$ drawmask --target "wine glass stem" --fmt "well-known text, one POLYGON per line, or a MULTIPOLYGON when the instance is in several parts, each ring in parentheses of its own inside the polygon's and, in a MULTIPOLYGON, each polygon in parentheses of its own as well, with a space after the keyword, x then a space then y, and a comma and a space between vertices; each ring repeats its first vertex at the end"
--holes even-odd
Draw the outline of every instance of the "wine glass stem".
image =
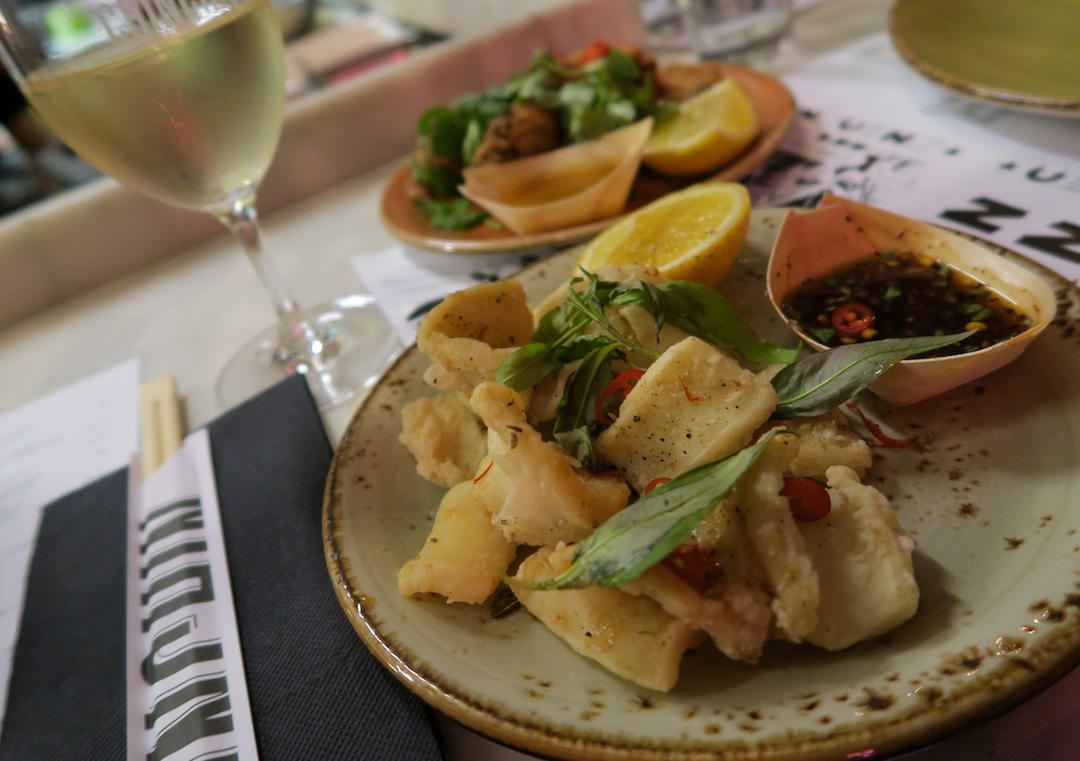
POLYGON ((343 373, 337 361, 347 344, 338 327, 312 319, 291 296, 263 248, 255 205, 254 189, 225 206, 212 212, 230 231, 242 246, 271 300, 277 315, 277 344, 271 353, 273 362, 279 366, 283 375, 303 374, 315 401, 321 409, 335 406, 352 397, 358 389, 354 379, 343 373))
POLYGON ((275 360, 281 364, 287 373, 299 372, 305 373, 311 370, 322 371, 323 357, 328 347, 316 328, 308 319, 296 300, 291 297, 263 247, 254 200, 254 192, 239 199, 230 207, 215 215, 232 233, 242 246, 271 300, 278 317, 279 339, 275 360))

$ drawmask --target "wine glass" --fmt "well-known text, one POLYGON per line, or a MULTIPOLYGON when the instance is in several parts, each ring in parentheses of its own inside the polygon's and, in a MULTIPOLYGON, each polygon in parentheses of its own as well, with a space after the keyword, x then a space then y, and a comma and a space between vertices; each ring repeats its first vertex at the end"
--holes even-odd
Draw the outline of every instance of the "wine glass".
POLYGON ((255 338, 228 362, 217 384, 219 402, 228 407, 289 373, 304 373, 321 409, 338 405, 369 383, 395 350, 397 342, 369 298, 354 296, 305 312, 291 296, 262 248, 255 204, 257 186, 271 162, 280 134, 284 107, 283 42, 278 18, 269 0, 0 0, 0 56, 37 113, 77 154, 131 188, 174 205, 211 214, 230 230, 245 250, 277 313, 277 326, 255 338))

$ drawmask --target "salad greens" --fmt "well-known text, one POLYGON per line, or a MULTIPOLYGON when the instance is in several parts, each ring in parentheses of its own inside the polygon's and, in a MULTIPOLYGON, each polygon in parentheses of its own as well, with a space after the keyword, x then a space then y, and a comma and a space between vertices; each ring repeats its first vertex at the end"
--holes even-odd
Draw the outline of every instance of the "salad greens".
POLYGON ((449 104, 430 109, 421 116, 418 125, 418 154, 424 159, 412 161, 415 181, 429 190, 433 198, 418 206, 438 229, 465 229, 474 226, 487 216, 484 212, 473 212, 481 215, 478 220, 466 215, 454 201, 460 200, 456 189, 462 181, 461 170, 468 165, 481 144, 492 121, 508 113, 515 103, 530 102, 555 114, 567 143, 594 139, 648 116, 662 122, 677 113, 678 107, 673 103, 657 99, 651 75, 626 53, 616 48, 580 66, 562 63, 546 52, 537 52, 528 70, 509 79, 504 83, 457 99, 449 104))

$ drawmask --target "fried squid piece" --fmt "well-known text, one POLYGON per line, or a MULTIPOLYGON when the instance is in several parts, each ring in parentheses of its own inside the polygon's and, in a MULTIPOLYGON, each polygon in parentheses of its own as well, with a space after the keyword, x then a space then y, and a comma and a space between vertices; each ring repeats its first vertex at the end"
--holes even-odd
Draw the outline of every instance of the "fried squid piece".
POLYGON ((782 427, 796 434, 799 441, 798 453, 790 462, 788 470, 792 476, 825 480, 827 468, 837 464, 852 468, 860 477, 872 466, 872 453, 868 444, 858 435, 850 430, 844 417, 835 410, 820 416, 787 420, 779 424, 770 424, 766 428, 782 427))
POLYGON ((439 390, 457 391, 468 395, 477 384, 486 380, 494 380, 499 365, 515 348, 529 343, 533 332, 533 318, 526 301, 524 290, 517 281, 508 280, 477 285, 450 295, 424 318, 417 332, 417 344, 420 351, 430 358, 434 364, 425 374, 425 381, 439 390))
POLYGON ((799 642, 817 628, 820 595, 819 577, 805 539, 792 515, 787 498, 779 494, 783 487, 782 466, 793 454, 787 450, 793 437, 778 437, 737 487, 736 497, 746 522, 747 532, 764 572, 773 595, 772 607, 779 630, 790 640, 799 642))
POLYGON ((914 615, 918 606, 919 592, 912 566, 913 541, 901 533, 894 511, 886 498, 874 488, 861 483, 855 471, 845 466, 833 466, 826 470, 831 498, 831 511, 825 519, 798 523, 822 586, 817 627, 805 636, 808 641, 828 650, 838 650, 893 629, 914 615))
POLYGON ((688 337, 669 349, 649 368, 623 401, 617 420, 596 439, 596 450, 600 455, 623 470, 628 481, 640 492, 656 477, 673 478, 698 466, 720 460, 747 445, 756 429, 767 420, 776 404, 776 396, 770 382, 746 370, 729 354, 695 337, 688 337))
POLYGON ((554 419, 558 411, 558 407, 570 378, 580 365, 581 361, 574 361, 565 365, 558 371, 550 374, 533 387, 530 395, 528 412, 532 419, 538 422, 542 422, 554 419))
POLYGON ((686 332, 670 324, 664 324, 658 334, 655 318, 644 309, 638 306, 628 306, 613 310, 609 316, 614 327, 630 337, 641 346, 657 354, 661 354, 690 335, 686 332))
POLYGON ((495 468, 507 479, 508 487, 503 503, 492 510, 492 520, 510 541, 532 545, 548 545, 563 541, 577 541, 589 535, 595 527, 626 505, 630 489, 620 480, 579 474, 577 461, 565 454, 554 445, 544 441, 539 433, 526 422, 524 401, 519 394, 500 384, 482 383, 472 392, 471 407, 498 440, 490 446, 495 468))
POLYGON ((484 500, 484 493, 470 479, 451 488, 444 496, 437 511, 432 529, 420 552, 403 566, 398 575, 399 590, 406 596, 423 593, 435 593, 446 597, 448 602, 481 603, 495 590, 517 549, 491 524, 490 507, 484 500))
MULTIPOLYGON (((664 611, 658 603, 646 597, 636 597, 618 589, 594 585, 581 589, 540 591, 513 584, 514 593, 529 611, 576 652, 597 662, 620 677, 646 688, 666 692, 675 685, 680 661, 685 650, 698 644, 704 637, 698 630, 664 611)), ((518 581, 533 582, 552 577, 566 570, 571 562, 572 545, 541 548, 523 561, 515 577, 518 581)))
POLYGON ((773 616, 769 607, 769 596, 760 588, 722 580, 708 595, 701 594, 664 565, 655 565, 639 577, 623 585, 621 589, 631 594, 645 596, 657 602, 669 614, 689 625, 706 633, 720 651, 730 658, 753 664, 759 660, 763 645, 769 634, 773 616))
POLYGON ((480 462, 486 455, 486 434, 480 421, 458 397, 450 394, 418 399, 406 405, 402 410, 403 430, 399 438, 416 460, 418 474, 430 481, 447 488, 473 477, 480 462))

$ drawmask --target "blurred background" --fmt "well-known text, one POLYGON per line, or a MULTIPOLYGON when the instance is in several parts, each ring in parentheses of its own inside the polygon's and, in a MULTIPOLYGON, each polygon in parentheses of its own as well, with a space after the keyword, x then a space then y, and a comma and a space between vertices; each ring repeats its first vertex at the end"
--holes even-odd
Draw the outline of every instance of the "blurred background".
MULTIPOLYGON (((414 50, 460 34, 481 32, 506 20, 552 4, 553 0, 386 0, 274 0, 286 42, 286 89, 289 100, 299 100, 309 94, 409 55, 414 50)), ((100 177, 100 173, 72 152, 34 118, 14 83, 3 73, 0 86, 0 214, 6 214, 41 199, 100 177)), ((82 11, 63 4, 50 4, 42 19, 56 38, 77 44, 90 27, 82 11)), ((670 0, 648 0, 652 6, 667 6, 670 0)))

